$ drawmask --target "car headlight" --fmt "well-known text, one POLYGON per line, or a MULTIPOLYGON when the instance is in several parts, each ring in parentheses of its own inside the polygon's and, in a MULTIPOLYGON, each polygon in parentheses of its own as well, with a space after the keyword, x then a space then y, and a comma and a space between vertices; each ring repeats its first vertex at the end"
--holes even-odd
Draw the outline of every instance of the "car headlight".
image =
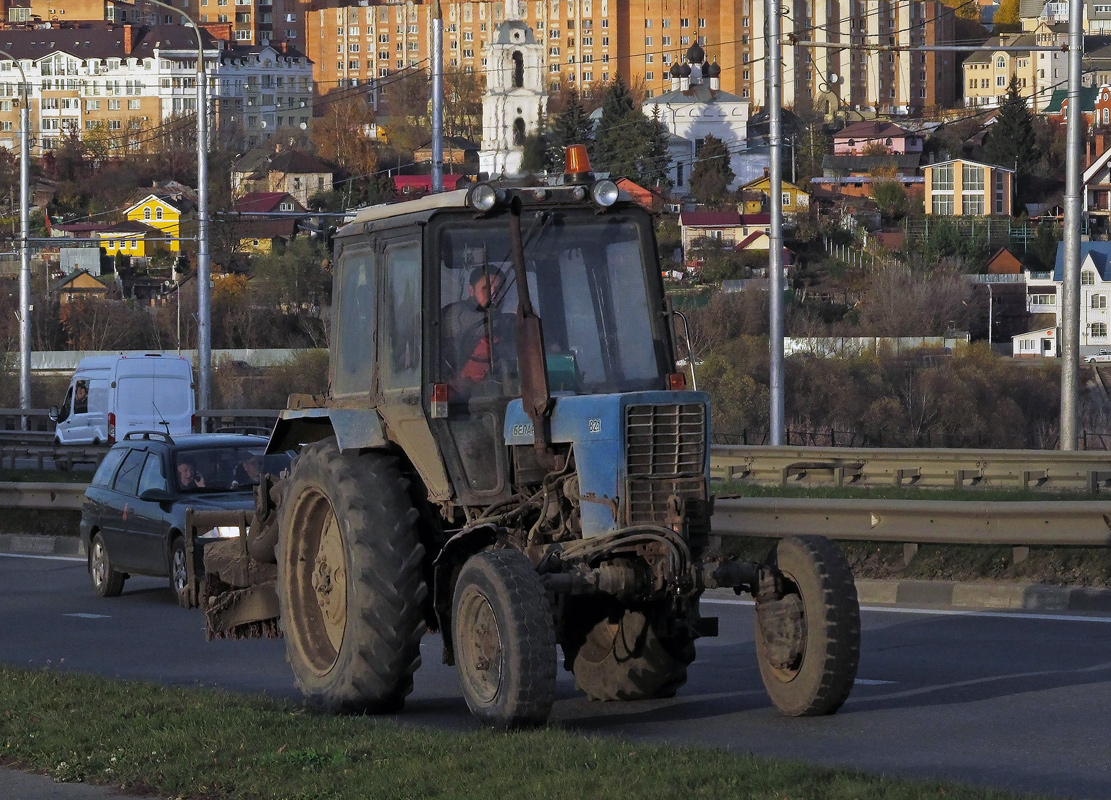
POLYGON ((241 528, 237 526, 218 526, 198 536, 197 539, 213 540, 214 539, 228 539, 240 537, 242 532, 241 528))

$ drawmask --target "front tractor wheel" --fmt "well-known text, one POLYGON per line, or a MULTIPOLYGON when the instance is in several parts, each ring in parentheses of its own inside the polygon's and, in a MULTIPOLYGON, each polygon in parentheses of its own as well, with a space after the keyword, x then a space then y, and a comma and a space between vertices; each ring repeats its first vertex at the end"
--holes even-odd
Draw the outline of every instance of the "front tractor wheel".
POLYGON ((341 453, 333 438, 306 446, 292 465, 281 510, 277 551, 280 618, 296 683, 311 704, 335 712, 392 712, 400 709, 412 688, 412 676, 420 663, 419 641, 426 626, 421 607, 427 592, 422 573, 423 548, 415 531, 418 514, 409 497, 407 483, 399 471, 396 458, 378 453, 355 455, 341 453))
POLYGON ((567 654, 578 687, 592 700, 609 701, 619 700, 623 701, 670 697, 687 681, 687 667, 695 658, 694 639, 689 635, 666 635, 663 631, 667 621, 662 613, 617 607, 597 621, 586 633, 581 645, 567 654))
POLYGON ((860 636, 859 604, 851 569, 838 548, 826 538, 819 536, 799 536, 780 541, 769 558, 769 565, 781 575, 783 595, 780 599, 756 602, 756 646, 760 672, 770 698, 779 711, 788 716, 816 716, 834 713, 846 700, 854 684, 859 658, 860 636))
POLYGON ((514 550, 481 551, 466 561, 458 576, 454 593, 452 627, 455 656, 464 697, 474 717, 484 724, 498 728, 516 728, 540 725, 547 721, 554 701, 556 680, 555 634, 550 606, 543 584, 526 556, 514 550))

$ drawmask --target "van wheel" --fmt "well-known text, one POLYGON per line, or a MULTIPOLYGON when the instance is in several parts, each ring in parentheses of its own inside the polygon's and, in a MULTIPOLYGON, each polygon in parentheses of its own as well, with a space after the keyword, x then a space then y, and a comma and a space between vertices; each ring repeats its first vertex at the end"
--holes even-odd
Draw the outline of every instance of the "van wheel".
POLYGON ((126 578, 125 574, 117 571, 113 568, 102 536, 98 532, 91 541, 88 559, 88 569, 94 592, 98 597, 115 597, 120 595, 126 578))

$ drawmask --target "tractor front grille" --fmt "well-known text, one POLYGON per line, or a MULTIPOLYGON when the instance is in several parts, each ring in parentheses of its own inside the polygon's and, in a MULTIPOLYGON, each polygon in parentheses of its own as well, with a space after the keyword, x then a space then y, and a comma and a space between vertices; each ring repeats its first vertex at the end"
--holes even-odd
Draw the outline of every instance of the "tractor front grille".
POLYGON ((627 407, 625 420, 627 485, 625 511, 627 525, 649 524, 666 526, 673 513, 668 507, 668 497, 675 495, 686 500, 700 500, 706 497, 704 468, 707 442, 705 406, 697 403, 667 405, 636 405, 627 407))

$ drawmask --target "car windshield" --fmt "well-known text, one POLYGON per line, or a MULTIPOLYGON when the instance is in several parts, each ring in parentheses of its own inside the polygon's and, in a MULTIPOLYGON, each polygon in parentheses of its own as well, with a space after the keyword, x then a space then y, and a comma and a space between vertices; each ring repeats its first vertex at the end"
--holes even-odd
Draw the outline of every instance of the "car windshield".
MULTIPOLYGON (((632 215, 577 213, 556 210, 522 216, 526 270, 532 302, 542 320, 550 385, 553 392, 606 393, 661 388, 666 362, 659 302, 654 302, 648 281, 653 269, 642 225, 632 215)), ((493 228, 488 220, 460 224, 457 220, 440 229, 437 242, 440 259, 440 368, 443 379, 453 387, 452 397, 472 393, 480 383, 495 384, 494 394, 514 396, 518 393, 514 327, 519 289, 512 269, 508 222, 493 228)))
POLYGON ((175 477, 178 490, 185 493, 243 491, 249 491, 259 483, 260 476, 267 473, 279 475, 288 469, 290 461, 288 453, 264 455, 264 445, 246 447, 245 445, 201 448, 178 451, 175 457, 175 477))

